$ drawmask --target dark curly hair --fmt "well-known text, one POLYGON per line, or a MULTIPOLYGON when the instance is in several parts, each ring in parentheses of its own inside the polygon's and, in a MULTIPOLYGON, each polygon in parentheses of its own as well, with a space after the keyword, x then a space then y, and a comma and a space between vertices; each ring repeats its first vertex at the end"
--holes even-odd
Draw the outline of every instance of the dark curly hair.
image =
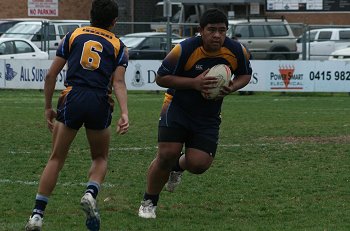
POLYGON ((91 20, 90 18, 91 24, 91 25, 97 27, 101 28, 106 29, 112 25, 114 18, 115 20, 118 16, 118 5, 116 1, 117 0, 93 0, 91 9, 90 14, 91 20))
POLYGON ((226 27, 228 27, 228 19, 224 12, 221 11, 221 10, 214 8, 213 9, 209 9, 203 13, 203 14, 200 19, 200 27, 203 28, 209 24, 225 23, 226 27))

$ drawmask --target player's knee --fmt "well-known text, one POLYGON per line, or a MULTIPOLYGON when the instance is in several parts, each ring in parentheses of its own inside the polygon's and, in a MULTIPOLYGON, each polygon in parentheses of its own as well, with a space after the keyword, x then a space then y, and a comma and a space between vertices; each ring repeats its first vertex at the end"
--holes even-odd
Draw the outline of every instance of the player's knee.
POLYGON ((179 155, 176 153, 168 152, 170 153, 158 153, 156 160, 158 162, 158 166, 162 169, 167 170, 171 170, 172 168, 176 163, 177 160, 178 162, 179 155))
POLYGON ((191 153, 191 155, 187 156, 186 159, 186 170, 187 170, 194 174, 201 174, 203 173, 210 168, 211 165, 214 158, 208 155, 203 155, 203 153, 191 153))

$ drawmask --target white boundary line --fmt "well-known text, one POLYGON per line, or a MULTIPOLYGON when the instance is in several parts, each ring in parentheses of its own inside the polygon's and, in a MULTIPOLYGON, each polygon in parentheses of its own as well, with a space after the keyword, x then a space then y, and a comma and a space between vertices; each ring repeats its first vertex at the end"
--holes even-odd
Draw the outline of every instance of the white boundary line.
MULTIPOLYGON (((255 144, 243 144, 245 145, 237 144, 224 144, 220 145, 220 143, 218 146, 226 148, 233 147, 256 146, 255 145, 260 146, 264 146, 285 145, 293 145, 294 143, 292 142, 290 143, 282 143, 284 144, 279 143, 273 144, 269 143, 255 144)), ((38 185, 39 181, 28 181, 16 180, 4 179, 0 179, 0 185, 8 184, 29 185, 38 185)), ((116 150, 126 151, 133 150, 131 151, 140 150, 155 150, 157 149, 156 145, 155 147, 141 147, 121 148, 110 148, 110 151, 118 151, 116 150)), ((62 183, 58 182, 57 185, 61 185, 65 187, 68 186, 86 186, 86 181, 85 183, 81 182, 66 182, 62 183)), ((111 188, 115 187, 115 185, 107 182, 106 182, 102 184, 102 187, 111 188)), ((12 150, 8 152, 12 153, 10 154, 22 153, 29 154, 32 152, 25 151, 21 151, 17 152, 12 150)))
MULTIPOLYGON (((11 184, 28 185, 38 185, 39 182, 37 181, 29 181, 15 180, 15 181, 8 179, 0 179, 0 184, 11 184)), ((67 186, 86 186, 87 183, 77 183, 71 182, 59 183, 58 181, 57 185, 61 185, 66 187, 67 186)), ((108 188, 112 188, 116 186, 115 185, 110 183, 104 183, 103 182, 102 187, 108 188)))
MULTIPOLYGON (((256 144, 256 143, 240 145, 242 144, 218 144, 218 147, 237 147, 264 146, 269 146, 288 145, 292 145, 296 143, 294 142, 287 142, 283 143, 264 143, 256 144)), ((153 147, 130 147, 118 148, 112 147, 108 150, 111 151, 131 151, 150 150, 157 150, 157 146, 153 147)), ((9 150, 8 153, 11 154, 30 154, 33 153, 29 151, 25 151, 19 150, 19 151, 9 150)), ((47 153, 51 152, 49 150, 45 152, 47 153)), ((86 150, 82 150, 85 151, 89 151, 87 148, 86 150)))

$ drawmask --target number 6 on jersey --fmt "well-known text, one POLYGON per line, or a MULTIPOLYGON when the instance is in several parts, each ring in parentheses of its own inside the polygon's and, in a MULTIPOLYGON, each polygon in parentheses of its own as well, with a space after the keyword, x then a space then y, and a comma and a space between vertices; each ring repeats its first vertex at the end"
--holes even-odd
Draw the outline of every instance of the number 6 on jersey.
POLYGON ((87 69, 92 71, 98 68, 99 67, 101 58, 98 52, 102 52, 103 51, 103 47, 101 43, 100 43, 96 41, 90 40, 86 42, 85 41, 84 46, 81 58, 80 63, 84 69, 87 69))

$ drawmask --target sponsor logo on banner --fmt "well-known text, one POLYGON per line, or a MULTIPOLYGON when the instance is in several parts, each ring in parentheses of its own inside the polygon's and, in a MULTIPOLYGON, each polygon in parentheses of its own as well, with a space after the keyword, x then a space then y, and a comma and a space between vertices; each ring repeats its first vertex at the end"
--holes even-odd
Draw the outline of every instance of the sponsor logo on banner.
POLYGON ((142 87, 145 83, 142 76, 141 71, 141 65, 136 63, 135 68, 134 76, 131 83, 134 87, 142 87))
POLYGON ((303 88, 303 74, 295 72, 295 66, 293 65, 280 65, 278 71, 278 73, 274 72, 270 72, 270 89, 275 90, 285 89, 288 90, 288 89, 293 90, 302 90, 303 88))
POLYGON ((17 75, 17 71, 16 73, 11 66, 11 64, 5 64, 5 79, 6 81, 10 81, 17 75))

